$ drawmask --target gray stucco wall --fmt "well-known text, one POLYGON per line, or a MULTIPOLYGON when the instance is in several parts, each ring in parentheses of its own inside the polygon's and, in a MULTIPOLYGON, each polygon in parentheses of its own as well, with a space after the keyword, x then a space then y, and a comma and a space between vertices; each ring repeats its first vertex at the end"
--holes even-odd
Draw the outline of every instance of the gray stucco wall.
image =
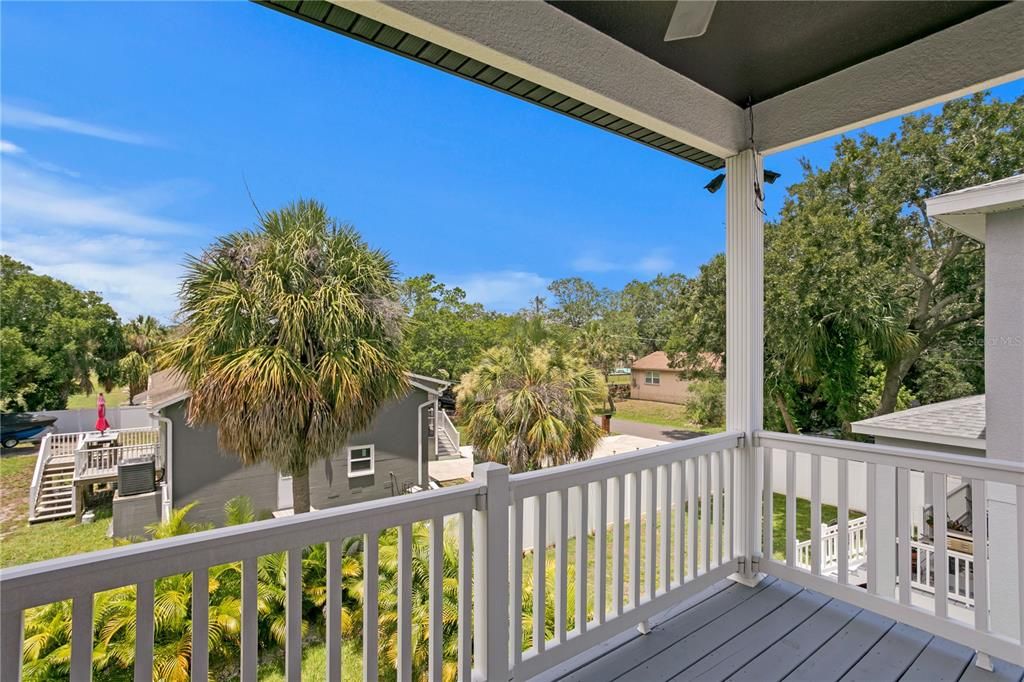
MULTIPOLYGON (((395 482, 399 492, 418 482, 417 430, 423 447, 422 481, 428 481, 426 461, 432 451, 433 439, 428 417, 428 408, 422 408, 423 420, 416 419, 419 406, 431 397, 425 392, 415 388, 404 398, 382 408, 367 431, 354 435, 331 459, 332 483, 328 484, 324 461, 315 463, 310 470, 311 506, 320 509, 394 495, 395 482), (348 476, 347 447, 373 444, 375 452, 374 474, 352 478, 348 476)), ((162 413, 173 421, 173 507, 179 508, 193 501, 199 502, 188 517, 194 521, 208 521, 219 524, 224 522, 223 506, 228 500, 239 495, 250 497, 257 512, 271 512, 278 508, 278 472, 268 465, 243 466, 234 455, 223 453, 218 449, 216 427, 189 427, 186 422, 184 401, 165 409, 162 413)))

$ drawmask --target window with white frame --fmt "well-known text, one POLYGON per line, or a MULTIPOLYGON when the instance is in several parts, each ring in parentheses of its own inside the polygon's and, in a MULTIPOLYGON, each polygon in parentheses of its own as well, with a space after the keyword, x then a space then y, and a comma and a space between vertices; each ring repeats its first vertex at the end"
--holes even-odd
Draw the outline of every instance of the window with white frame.
POLYGON ((647 371, 645 377, 645 385, 660 385, 660 372, 656 371, 647 371))
POLYGON ((367 445, 353 446, 348 448, 348 475, 350 478, 374 474, 374 445, 367 445))

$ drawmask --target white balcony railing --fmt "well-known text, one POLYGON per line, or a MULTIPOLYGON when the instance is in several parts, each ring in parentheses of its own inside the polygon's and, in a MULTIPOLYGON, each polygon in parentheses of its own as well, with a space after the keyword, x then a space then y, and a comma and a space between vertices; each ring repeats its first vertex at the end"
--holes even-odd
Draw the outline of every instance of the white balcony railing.
MULTIPOLYGON (((847 538, 848 566, 854 566, 865 560, 867 551, 867 518, 862 516, 848 521, 847 530, 847 538)), ((828 572, 837 569, 839 552, 839 524, 821 527, 820 539, 821 571, 828 572)), ((812 558, 812 540, 798 541, 796 548, 798 554, 796 564, 799 567, 810 571, 812 558)))
POLYGON ((159 440, 159 430, 152 428, 118 430, 115 444, 101 447, 87 448, 81 442, 74 452, 75 464, 75 480, 116 476, 118 465, 122 463, 153 461, 157 468, 162 468, 162 451, 159 440))
MULTIPOLYGON (((298 679, 302 657, 302 588, 324 589, 327 680, 341 680, 341 555, 346 538, 362 539, 362 664, 363 679, 376 680, 382 664, 378 652, 382 607, 395 610, 394 666, 399 680, 413 677, 414 622, 423 622, 411 599, 414 575, 428 584, 427 638, 417 638, 416 660, 428 660, 426 678, 440 680, 442 664, 456 667, 460 679, 524 680, 631 628, 737 570, 748 550, 756 568, 1019 664, 1024 662, 1020 639, 991 632, 987 602, 990 563, 976 549, 970 590, 976 605, 971 623, 950 617, 947 605, 954 596, 944 580, 933 581, 934 601, 927 610, 910 601, 911 581, 886 582, 885 546, 911 534, 908 494, 912 474, 922 474, 934 491, 945 491, 948 477, 964 477, 973 487, 974 519, 984 518, 985 485, 1015 486, 1018 514, 1024 507, 1024 467, 1014 463, 771 433, 758 433, 752 448, 735 433, 723 433, 609 458, 510 476, 500 464, 477 465, 473 481, 464 485, 144 543, 0 571, 0 678, 18 679, 22 657, 22 623, 26 609, 71 599, 70 678, 88 679, 92 663, 94 594, 125 586, 136 586, 135 678, 150 679, 153 664, 154 580, 189 573, 194 585, 204 585, 211 566, 241 565, 241 680, 255 680, 258 654, 257 558, 272 553, 286 552, 285 666, 289 679, 298 679), (878 467, 893 467, 899 509, 886 520, 897 531, 887 536, 882 500, 869 498, 865 512, 867 589, 857 587, 850 568, 849 476, 860 465, 873 477, 878 467), (787 468, 785 560, 760 549, 773 547, 773 495, 752 495, 762 503, 752 506, 738 493, 770 480, 776 458, 787 468), (821 526, 822 470, 835 471, 838 515, 835 577, 825 576, 821 526), (798 462, 811 468, 811 551, 807 570, 797 565, 795 480, 798 462), (379 536, 388 529, 397 534, 395 593, 381 594, 379 536), (302 585, 303 549, 326 542, 325 585, 302 585), (444 642, 443 599, 453 578, 457 580, 457 632, 448 632, 455 642, 444 642), (446 528, 457 544, 457 566, 442 551, 446 528), (429 530, 428 549, 413 544, 424 524, 429 530)), ((195 626, 191 651, 191 678, 206 679, 209 669, 207 632, 195 626)), ((191 596, 192 624, 208 623, 209 593, 198 589, 191 596)), ((911 576, 912 543, 898 545, 897 575, 911 576)), ((944 566, 950 557, 944 537, 937 537, 931 566, 944 566)), ((974 523, 974 548, 987 547, 985 523, 974 523)), ((936 515, 942 518, 945 496, 936 493, 936 515)))

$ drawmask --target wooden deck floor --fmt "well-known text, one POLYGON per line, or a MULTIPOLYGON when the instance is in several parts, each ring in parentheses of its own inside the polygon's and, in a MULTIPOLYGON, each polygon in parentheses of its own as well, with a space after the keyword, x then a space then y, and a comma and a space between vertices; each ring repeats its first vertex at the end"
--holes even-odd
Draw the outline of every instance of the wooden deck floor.
POLYGON ((877 682, 901 680, 910 681, 1021 682, 1024 669, 996 660, 994 672, 986 672, 973 665, 973 651, 963 646, 781 580, 766 578, 754 589, 725 580, 652 621, 652 630, 645 636, 631 630, 543 675, 540 679, 597 682, 616 680, 655 682, 671 680, 737 680, 763 682, 779 680, 824 682, 830 680, 877 682))

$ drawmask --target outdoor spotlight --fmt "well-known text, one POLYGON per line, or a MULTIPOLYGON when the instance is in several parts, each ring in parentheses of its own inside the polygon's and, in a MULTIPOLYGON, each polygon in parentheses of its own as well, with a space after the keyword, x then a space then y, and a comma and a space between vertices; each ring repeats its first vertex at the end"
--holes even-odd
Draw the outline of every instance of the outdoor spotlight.
POLYGON ((725 178, 725 173, 720 173, 714 177, 711 181, 704 186, 704 187, 708 192, 713 194, 717 192, 722 186, 724 182, 725 178))
POLYGON ((764 178, 765 182, 769 184, 773 184, 782 174, 769 170, 764 170, 764 178))

